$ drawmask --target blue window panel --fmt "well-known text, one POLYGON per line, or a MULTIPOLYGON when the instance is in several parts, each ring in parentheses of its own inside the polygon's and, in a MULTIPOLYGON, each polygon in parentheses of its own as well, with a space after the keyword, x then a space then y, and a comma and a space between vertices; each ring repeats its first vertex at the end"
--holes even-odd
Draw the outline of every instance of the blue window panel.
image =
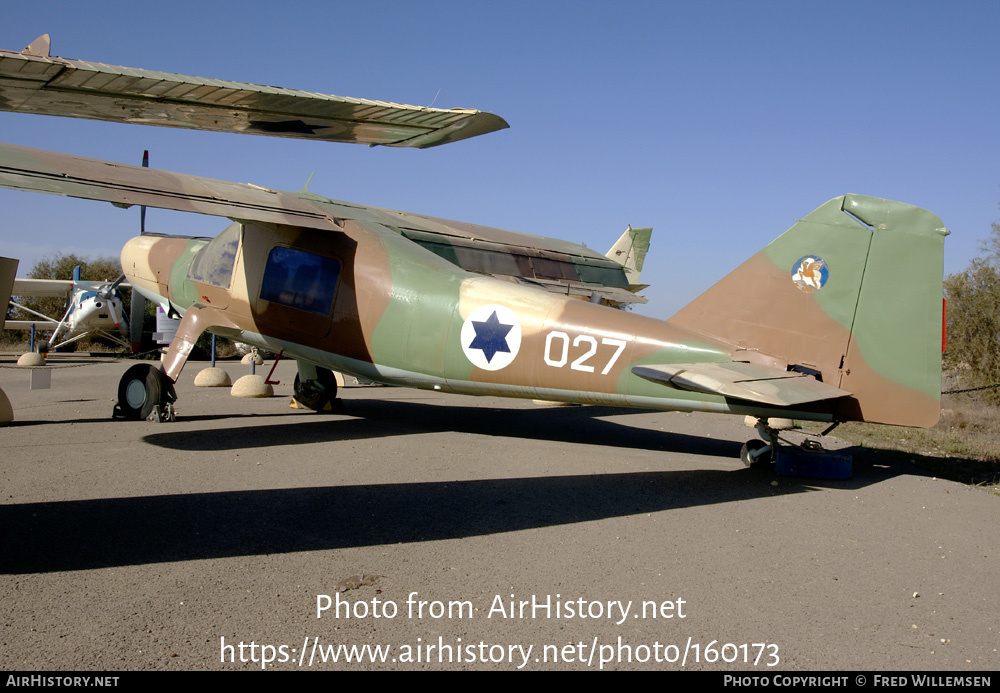
POLYGON ((340 270, 340 263, 335 259, 291 248, 278 246, 270 252, 265 269, 260 296, 261 299, 282 305, 322 315, 330 314, 331 308, 340 270))

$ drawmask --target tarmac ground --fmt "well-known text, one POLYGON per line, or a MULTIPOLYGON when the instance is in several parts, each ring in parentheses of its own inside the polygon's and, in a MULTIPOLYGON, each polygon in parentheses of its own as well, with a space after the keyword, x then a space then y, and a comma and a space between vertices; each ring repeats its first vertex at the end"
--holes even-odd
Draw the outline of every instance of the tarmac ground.
MULTIPOLYGON (((386 387, 343 387, 343 409, 325 414, 288 408, 295 363, 279 362, 273 398, 235 399, 226 388, 194 388, 194 375, 206 364, 189 362, 178 384, 177 422, 113 422, 110 411, 128 361, 52 356, 50 389, 29 390, 29 370, 14 366, 14 356, 0 358, 0 385, 13 405, 15 420, 0 431, 0 665, 4 670, 479 669, 515 670, 692 669, 756 672, 811 670, 924 670, 997 671, 1000 642, 997 603, 999 497, 982 490, 928 476, 905 462, 854 448, 853 478, 839 481, 798 478, 744 467, 737 457, 742 442, 755 436, 739 417, 540 405, 528 401, 465 397, 386 387)), ((223 362, 235 381, 249 367, 223 362)))

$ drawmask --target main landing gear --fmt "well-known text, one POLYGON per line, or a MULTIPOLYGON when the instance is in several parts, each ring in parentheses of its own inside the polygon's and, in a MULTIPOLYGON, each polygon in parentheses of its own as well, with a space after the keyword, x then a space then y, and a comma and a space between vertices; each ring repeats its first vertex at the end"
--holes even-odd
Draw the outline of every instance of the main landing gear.
POLYGON ((121 418, 130 420, 173 421, 175 417, 173 406, 176 396, 172 382, 156 367, 151 364, 136 364, 128 369, 120 381, 118 391, 118 401, 114 406, 112 418, 121 418))
POLYGON ((303 407, 316 411, 330 411, 335 409, 340 402, 336 397, 338 385, 336 377, 332 371, 328 369, 312 365, 299 361, 299 371, 296 375, 293 387, 294 401, 303 407))

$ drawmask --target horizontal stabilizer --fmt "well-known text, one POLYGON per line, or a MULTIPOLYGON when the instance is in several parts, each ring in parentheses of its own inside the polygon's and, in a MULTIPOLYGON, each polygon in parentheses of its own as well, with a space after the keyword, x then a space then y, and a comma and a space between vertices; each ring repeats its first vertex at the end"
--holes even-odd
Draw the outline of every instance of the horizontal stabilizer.
POLYGON ((48 56, 48 36, 44 36, 20 53, 0 50, 0 110, 215 131, 390 146, 427 148, 507 128, 508 124, 497 115, 471 109, 441 109, 354 98, 238 82, 197 77, 48 56))
POLYGON ((714 394, 775 406, 791 406, 846 396, 852 394, 821 382, 806 374, 775 369, 743 362, 728 362, 637 366, 631 370, 634 374, 647 380, 679 389, 703 393, 714 394))

